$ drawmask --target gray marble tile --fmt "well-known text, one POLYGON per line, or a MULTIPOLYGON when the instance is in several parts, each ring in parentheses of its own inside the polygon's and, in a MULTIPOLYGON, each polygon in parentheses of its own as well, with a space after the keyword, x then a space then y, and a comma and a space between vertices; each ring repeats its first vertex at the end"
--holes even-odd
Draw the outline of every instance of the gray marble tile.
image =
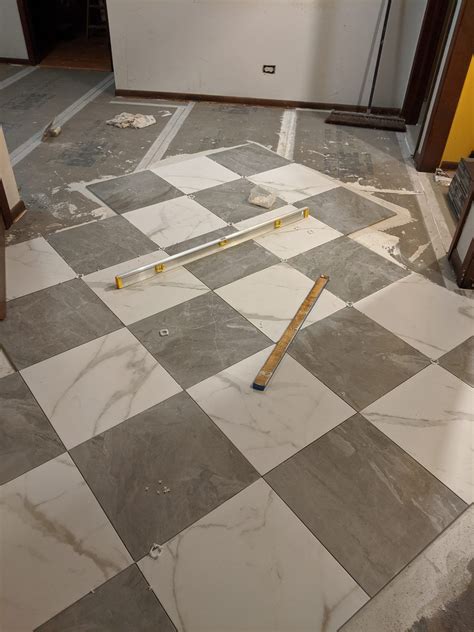
MULTIPOLYGON (((199 203, 227 222, 234 223, 248 219, 265 213, 269 210, 252 204, 248 201, 250 191, 256 186, 244 178, 210 188, 194 194, 194 199, 199 203)), ((284 200, 277 198, 271 209, 277 209, 287 204, 284 200)))
POLYGON ((339 632, 453 632, 469 632, 473 629, 474 613, 474 558, 473 553, 474 531, 474 506, 471 506, 416 558, 387 586, 360 610, 341 628, 339 632))
POLYGON ((123 217, 117 216, 66 230, 49 236, 48 241, 53 247, 78 274, 89 274, 97 271, 157 250, 156 244, 123 217))
POLYGON ((8 303, 8 318, 0 322, 0 343, 19 370, 116 330, 123 326, 119 320, 80 278, 69 281, 13 300, 8 303))
POLYGON ((242 176, 249 176, 288 164, 290 161, 257 144, 248 144, 243 146, 216 153, 209 156, 209 158, 235 172, 242 176))
POLYGON ((123 213, 178 197, 182 195, 180 191, 157 175, 149 171, 142 171, 128 175, 111 179, 93 184, 88 186, 89 190, 111 208, 118 213, 123 213))
POLYGON ((354 232, 395 215, 394 212, 381 205, 343 187, 339 187, 300 201, 294 205, 300 208, 309 207, 311 215, 319 220, 346 235, 354 232))
POLYGON ((225 227, 200 235, 179 243, 166 247, 166 252, 169 256, 195 247, 209 242, 216 239, 224 237, 235 231, 230 225, 225 227))
POLYGON ((474 336, 472 336, 465 341, 443 356, 439 360, 439 364, 463 381, 472 387, 474 387, 474 336))
POLYGON ((328 288, 334 294, 343 300, 355 302, 379 290, 392 283, 409 275, 407 271, 354 241, 346 237, 340 237, 288 260, 289 264, 313 279, 321 273, 329 274, 330 282, 328 288))
POLYGON ((280 259, 253 241, 249 241, 224 251, 204 258, 187 266, 187 269, 210 288, 214 289, 225 285, 250 274, 257 272, 280 262, 280 259))
POLYGON ((400 384, 428 365, 430 361, 424 356, 399 338, 353 308, 345 308, 322 320, 306 328, 299 333, 290 350, 292 356, 355 409, 360 410, 400 384))
POLYGON ((132 332, 183 388, 187 388, 215 374, 266 347, 271 343, 269 339, 223 300, 211 292, 205 294, 133 324, 129 327, 132 332), (159 330, 168 329, 169 335, 160 337, 159 330))
POLYGON ((73 458, 135 560, 147 554, 154 543, 162 544, 258 478, 258 474, 234 446, 217 428, 187 393, 180 393, 70 451, 73 458))
POLYGON ((368 594, 373 595, 381 588, 465 509, 465 503, 360 415, 355 415, 267 474, 266 478, 273 488, 362 587, 368 594))
POLYGON ((136 565, 132 565, 88 594, 36 629, 36 632, 132 632, 172 632, 176 629, 136 565))
POLYGON ((0 485, 61 454, 65 449, 47 418, 27 387, 19 373, 14 373, 0 379, 0 485))

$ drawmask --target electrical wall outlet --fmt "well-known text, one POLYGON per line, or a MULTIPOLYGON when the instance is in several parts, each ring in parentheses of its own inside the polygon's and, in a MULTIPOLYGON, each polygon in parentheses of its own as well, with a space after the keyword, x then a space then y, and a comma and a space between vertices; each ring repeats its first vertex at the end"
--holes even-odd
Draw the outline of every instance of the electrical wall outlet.
POLYGON ((263 65, 263 73, 268 74, 275 74, 276 70, 276 65, 263 65))

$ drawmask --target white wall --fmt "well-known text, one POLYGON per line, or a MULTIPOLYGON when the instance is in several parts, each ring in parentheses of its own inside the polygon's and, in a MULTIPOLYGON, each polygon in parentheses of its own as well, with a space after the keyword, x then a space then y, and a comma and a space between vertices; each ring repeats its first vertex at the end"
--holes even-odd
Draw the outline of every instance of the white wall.
MULTIPOLYGON (((381 24, 382 0, 108 0, 108 6, 116 84, 118 89, 159 91, 345 104, 366 104, 369 92, 371 76, 381 24), (262 64, 277 64, 276 75, 263 75, 262 64)), ((375 105, 398 107, 402 104, 423 14, 427 0, 394 0, 386 43, 387 47, 381 63, 381 76, 375 105)))
POLYGON ((19 14, 16 0, 0 0, 0 57, 27 60, 28 55, 19 14))

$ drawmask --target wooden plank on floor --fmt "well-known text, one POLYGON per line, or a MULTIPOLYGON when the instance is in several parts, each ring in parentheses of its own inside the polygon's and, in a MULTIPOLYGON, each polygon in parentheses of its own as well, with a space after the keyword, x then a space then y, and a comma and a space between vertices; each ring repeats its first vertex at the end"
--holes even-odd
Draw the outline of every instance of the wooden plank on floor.
POLYGON ((329 280, 329 276, 321 275, 316 281, 278 342, 270 355, 257 375, 252 385, 255 390, 263 391, 267 386, 274 373, 284 356, 288 348, 303 324, 306 318, 315 304, 329 280))

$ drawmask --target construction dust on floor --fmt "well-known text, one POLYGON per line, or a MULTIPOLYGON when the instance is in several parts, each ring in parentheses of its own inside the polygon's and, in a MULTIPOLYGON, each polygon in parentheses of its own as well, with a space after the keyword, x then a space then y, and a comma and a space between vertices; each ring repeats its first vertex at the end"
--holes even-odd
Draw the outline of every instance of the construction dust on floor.
POLYGON ((472 471, 473 301, 457 287, 433 228, 428 193, 410 163, 403 133, 325 125, 326 112, 270 107, 115 97, 112 74, 41 67, 26 71, 0 64, 0 115, 26 214, 7 233, 7 318, 0 323, 0 436, 2 624, 6 632, 100 630, 259 632, 468 630, 472 609, 473 476, 472 471), (225 247, 227 236, 266 223, 274 229, 202 258, 117 289, 116 278, 216 240, 225 247), (256 376, 321 273, 330 279, 274 373, 270 386, 261 393, 251 387, 256 376), (139 129, 106 124, 124 112, 154 117, 156 123, 139 129), (254 189, 269 195, 270 209, 251 202, 254 189), (43 130, 53 120, 62 133, 42 141, 43 130), (298 213, 306 217, 286 225, 280 219, 298 213))

